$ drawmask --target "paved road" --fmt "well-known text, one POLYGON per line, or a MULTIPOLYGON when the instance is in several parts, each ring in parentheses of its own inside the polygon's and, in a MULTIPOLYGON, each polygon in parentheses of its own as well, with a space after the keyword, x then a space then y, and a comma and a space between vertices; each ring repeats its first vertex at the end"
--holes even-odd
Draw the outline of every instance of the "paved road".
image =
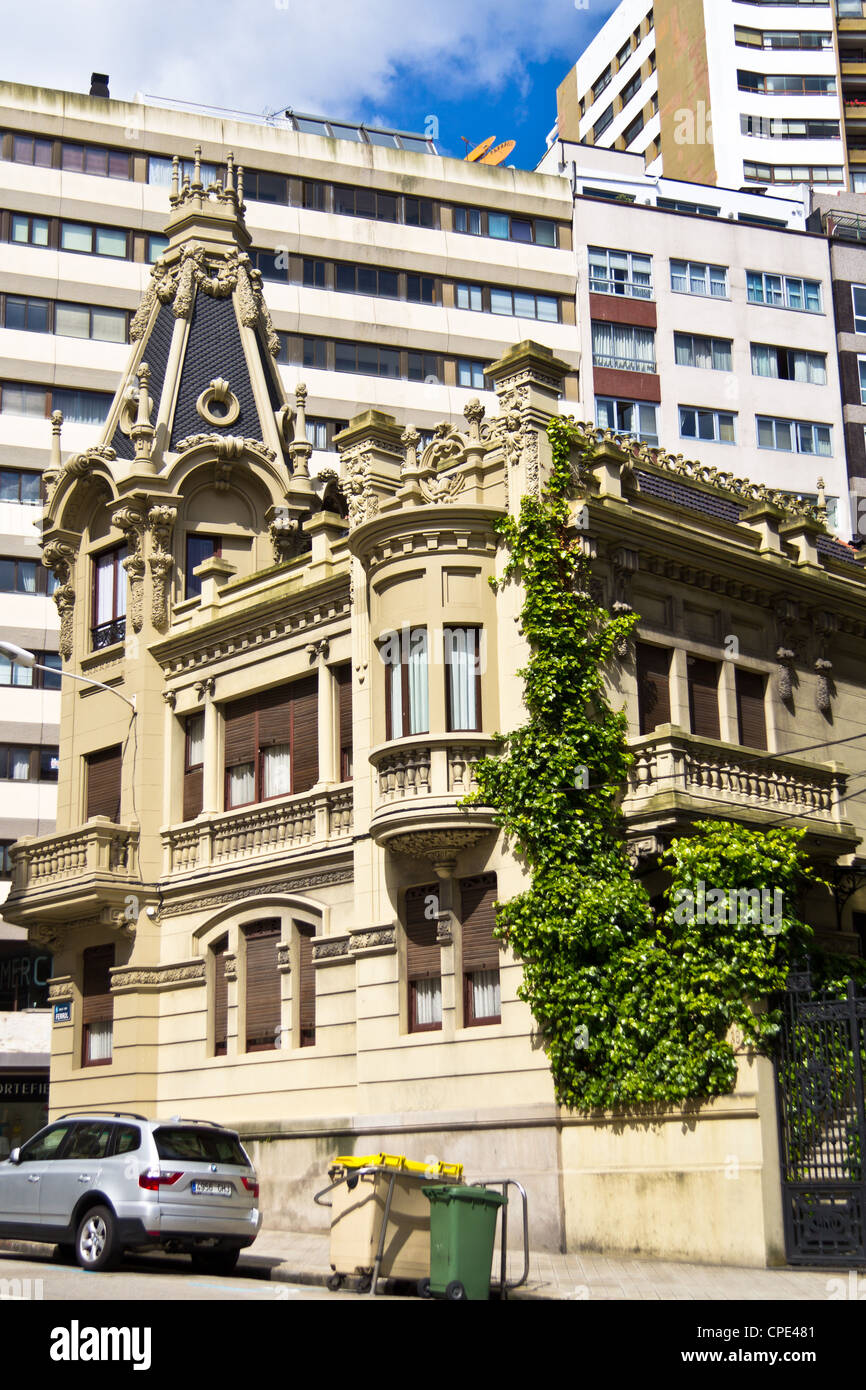
MULTIPOLYGON (((335 1303, 346 1300, 357 1303, 360 1295, 353 1292, 332 1293, 321 1287, 269 1281, 267 1266, 254 1273, 242 1270, 224 1278, 192 1272, 188 1259, 157 1255, 127 1256, 117 1271, 96 1274, 56 1262, 47 1246, 44 1258, 0 1252, 0 1303, 16 1298, 77 1302, 116 1300, 155 1301, 192 1301, 247 1300, 277 1303, 315 1300, 335 1303)), ((381 1295, 390 1301, 409 1301, 381 1295)))

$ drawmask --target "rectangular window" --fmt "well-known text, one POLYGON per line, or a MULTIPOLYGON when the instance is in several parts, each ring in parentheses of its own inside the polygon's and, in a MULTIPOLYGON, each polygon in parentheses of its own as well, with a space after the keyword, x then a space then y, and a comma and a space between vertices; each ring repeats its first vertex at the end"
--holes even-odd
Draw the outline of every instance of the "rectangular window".
POLYGON ((123 343, 127 341, 127 311, 70 303, 58 302, 55 307, 55 331, 57 335, 123 343))
POLYGON ((642 85, 643 79, 640 69, 638 69, 633 76, 623 87, 621 93, 621 104, 623 108, 637 95, 642 85))
POLYGON ((214 1002, 214 1056, 223 1056, 227 1054, 228 1027, 228 984, 225 972, 226 956, 229 952, 228 945, 228 937, 224 936, 211 947, 214 988, 213 998, 214 1002))
POLYGON ((783 348, 765 344, 751 343, 752 371, 754 375, 801 382, 805 384, 827 385, 826 354, 804 350, 783 348))
POLYGON ((675 354, 677 365, 730 372, 732 368, 732 340, 727 340, 677 332, 674 336, 675 346, 675 354))
POLYGON ((0 781, 47 781, 54 782, 58 781, 59 749, 51 746, 35 747, 6 744, 0 744, 0 781))
POLYGON ((410 302, 429 304, 436 304, 436 282, 434 277, 409 274, 407 278, 406 298, 410 302))
POLYGON ((86 948, 83 953, 82 962, 82 1066, 105 1065, 112 1061, 113 1047, 113 997, 111 993, 111 972, 115 959, 115 948, 113 944, 86 948))
POLYGON ((123 228, 96 227, 82 223, 61 221, 60 226, 60 250, 104 256, 115 258, 127 258, 128 250, 128 232, 123 228))
POLYGON ((41 666, 51 666, 51 672, 18 664, 6 655, 0 655, 0 686, 32 689, 59 690, 61 685, 61 660, 58 652, 36 652, 37 660, 41 666))
POLYGON ((769 307, 787 308, 805 312, 820 313, 822 308, 821 287, 820 282, 769 273, 747 271, 747 297, 749 302, 763 304, 769 307))
POLYGON ((507 213, 461 207, 454 207, 453 212, 454 231, 474 235, 483 235, 493 238, 553 247, 557 245, 556 224, 550 220, 511 216, 507 213))
POLYGON ((659 441, 657 419, 658 408, 655 404, 600 397, 596 397, 596 421, 601 428, 608 428, 619 434, 632 437, 653 446, 658 446, 659 441))
POLYGON ((597 143, 599 139, 604 133, 613 123, 613 106, 611 103, 605 110, 594 125, 592 133, 593 138, 593 142, 597 143))
POLYGON ((669 681, 670 663, 670 650, 638 642, 636 650, 637 693, 641 736, 652 733, 657 727, 671 722, 669 681))
POLYGON ((98 425, 104 423, 113 397, 108 393, 58 388, 45 388, 16 383, 3 383, 0 389, 0 410, 4 413, 42 419, 49 418, 53 410, 62 410, 66 423, 82 423, 98 425))
POLYGON ((442 1025, 441 950, 438 940, 438 923, 436 915, 439 902, 438 884, 435 883, 407 889, 405 904, 406 965, 409 990, 409 1031, 414 1032, 440 1030, 442 1025))
POLYGON ((746 70, 737 70, 738 90, 756 93, 796 95, 836 94, 836 75, 820 75, 763 73, 746 70))
POLYGON ((682 438, 693 439, 732 445, 736 443, 735 414, 708 409, 681 406, 679 410, 680 422, 680 434, 682 438))
POLYGON ((596 367, 653 374, 656 370, 654 330, 634 327, 629 325, 592 320, 593 363, 596 367))
POLYGON ((859 333, 866 333, 866 285, 852 285, 852 291, 854 318, 854 332, 859 333))
POLYGON ((196 568, 210 558, 221 555, 221 537, 190 533, 186 535, 185 599, 201 595, 201 577, 195 573, 196 568))
POLYGON ((697 736, 718 740, 720 736, 719 705, 718 696, 719 667, 717 663, 692 657, 687 657, 687 673, 691 732, 697 736))
POLYGON ((317 676, 312 676, 236 701, 225 707, 225 806, 227 810, 286 795, 309 791, 318 779, 318 697, 317 676))
POLYGON ((50 301, 46 299, 8 294, 5 298, 3 325, 8 329, 31 332, 48 333, 50 329, 49 319, 50 301))
POLYGON ((91 624, 91 644, 93 651, 124 641, 126 628, 126 574, 123 563, 127 555, 127 547, 123 545, 93 557, 92 619, 91 624))
POLYGON ((648 300, 653 298, 652 279, 652 258, 646 255, 597 247, 588 247, 589 271, 589 288, 592 293, 612 294, 648 300))
POLYGON ((428 636, 426 628, 406 628, 400 633, 393 633, 383 641, 380 651, 385 668, 386 723, 388 739, 398 739, 429 731, 428 668, 428 636))
POLYGON ((480 656, 481 630, 474 627, 445 627, 444 632, 444 652, 446 668, 446 714, 448 731, 477 731, 481 729, 481 661, 480 656))
POLYGON ((297 996, 299 1019, 299 1043, 301 1047, 314 1046, 316 1041, 316 975, 313 957, 313 944, 315 937, 314 926, 301 922, 296 923, 299 961, 298 967, 297 996))
POLYGON ((280 939, 280 924, 278 920, 268 920, 243 928, 246 990, 245 994, 246 1016, 245 1040, 247 1052, 277 1049, 280 1044, 281 1005, 281 977, 278 971, 276 949, 280 939))
POLYGON ((810 422, 756 416, 758 447, 780 451, 817 455, 828 457, 832 455, 832 427, 810 422))
POLYGON ((456 284, 456 304, 458 308, 479 311, 483 311, 482 286, 464 284, 456 284))
POLYGON ((13 213, 11 217, 11 241, 16 244, 21 244, 44 248, 49 247, 49 219, 40 217, 13 213))
POLYGON ((9 502, 38 506, 42 503, 41 488, 41 474, 37 471, 5 467, 0 470, 0 502, 9 502))
POLYGON ((709 297, 724 298, 728 297, 727 276, 727 267, 676 260, 671 260, 671 289, 675 292, 709 297))
POLYGON ((205 720, 203 712, 186 717, 185 723, 185 738, 183 796, 183 821, 192 820, 201 813, 203 802, 204 728, 205 720))
POLYGON ((485 363, 468 359, 458 359, 457 366, 457 377, 459 386, 480 390, 485 390, 486 386, 484 374, 485 363))
POLYGON ((0 592, 33 595, 46 592, 45 571, 40 562, 14 557, 0 557, 0 592))
POLYGON ((736 669, 736 692, 739 741, 741 745, 767 750, 767 740, 764 695, 765 679, 761 674, 736 669))
POLYGON ((85 755, 86 785, 86 819, 89 820, 95 816, 104 816, 117 825, 120 821, 122 773, 122 747, 118 745, 85 755))
POLYGON ((501 1019, 499 948, 494 934, 497 881, 495 873, 460 880, 462 962, 464 993, 464 1025, 469 1026, 499 1023, 501 1019))
POLYGON ((52 167, 53 141, 46 139, 42 139, 22 134, 13 134, 11 156, 12 161, 47 168, 52 167))
POLYGON ((861 404, 866 404, 866 357, 858 356, 858 366, 860 390, 861 400, 861 404))
POLYGON ((353 734, 352 711, 352 669, 349 664, 335 668, 334 675, 337 683, 338 697, 339 777, 341 781, 351 780, 353 776, 353 734))
POLYGON ((641 111, 629 125, 625 129, 622 134, 622 138, 627 146, 631 145, 644 128, 645 122, 643 111, 641 111))

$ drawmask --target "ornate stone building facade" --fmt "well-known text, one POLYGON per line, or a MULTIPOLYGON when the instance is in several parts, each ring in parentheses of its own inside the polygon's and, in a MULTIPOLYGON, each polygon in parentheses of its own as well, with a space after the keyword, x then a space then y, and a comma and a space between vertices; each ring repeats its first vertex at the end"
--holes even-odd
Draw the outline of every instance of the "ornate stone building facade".
MULTIPOLYGON (((525 876, 485 807, 462 805, 495 732, 522 722, 520 588, 491 589, 505 562, 493 523, 542 486, 549 459, 546 424, 557 410, 567 364, 532 342, 519 343, 488 370, 500 404, 492 419, 470 401, 464 428, 442 423, 429 444, 376 410, 356 416, 338 438, 341 472, 311 475, 303 384, 286 400, 259 275, 250 266, 239 179, 229 158, 225 187, 175 175, 167 246, 134 322, 134 350, 99 443, 64 459, 56 419, 43 557, 57 577, 64 671, 100 684, 63 681, 58 833, 19 842, 6 915, 55 953, 51 997, 72 1007, 53 1032, 51 1102, 54 1113, 85 1105, 201 1115, 239 1127, 256 1152, 267 1220, 302 1228, 317 1214, 309 1199, 333 1152, 391 1150, 463 1160, 472 1176, 515 1175, 530 1188, 534 1244, 582 1243, 756 1263, 780 1257, 781 1219, 770 1064, 744 1056, 737 1093, 697 1111, 687 1127, 675 1111, 620 1122, 560 1113, 529 1011, 517 998, 521 967, 493 937, 493 902, 521 890, 525 876), (724 1181, 729 1154, 741 1155, 741 1182, 724 1181)), ((594 558, 603 602, 640 613, 640 629, 609 674, 612 696, 628 708, 637 760, 622 804, 637 871, 656 876, 659 845, 704 814, 804 826, 812 853, 828 867, 845 861, 853 891, 864 817, 857 799, 845 806, 846 775, 865 772, 862 678, 866 640, 863 575, 855 553, 829 535, 816 512, 714 470, 592 430, 597 454, 581 478, 575 528, 594 558)), ((830 896, 813 903, 812 920, 841 947, 857 950, 854 890, 837 916, 830 896)))

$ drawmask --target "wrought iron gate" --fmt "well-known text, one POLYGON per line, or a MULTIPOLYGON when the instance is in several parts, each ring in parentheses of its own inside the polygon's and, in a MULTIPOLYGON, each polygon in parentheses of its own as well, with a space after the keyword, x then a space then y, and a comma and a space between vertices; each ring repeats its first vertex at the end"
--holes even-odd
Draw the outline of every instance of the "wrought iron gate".
POLYGON ((852 980, 845 999, 831 999, 813 994, 808 973, 791 975, 776 1066, 780 1136, 780 1149, 786 1249, 790 1263, 845 1266, 866 1263, 866 1110, 864 1103, 864 1069, 866 1065, 866 998, 857 997, 852 980))

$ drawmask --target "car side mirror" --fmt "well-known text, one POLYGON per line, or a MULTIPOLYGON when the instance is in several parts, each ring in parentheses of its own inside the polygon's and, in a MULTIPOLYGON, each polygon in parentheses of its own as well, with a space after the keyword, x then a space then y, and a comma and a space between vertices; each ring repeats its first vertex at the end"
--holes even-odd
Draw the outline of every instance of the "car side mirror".
POLYGON ((9 1154, 9 1161, 11 1164, 18 1165, 21 1161, 21 1151, 20 1147, 14 1147, 9 1154))

